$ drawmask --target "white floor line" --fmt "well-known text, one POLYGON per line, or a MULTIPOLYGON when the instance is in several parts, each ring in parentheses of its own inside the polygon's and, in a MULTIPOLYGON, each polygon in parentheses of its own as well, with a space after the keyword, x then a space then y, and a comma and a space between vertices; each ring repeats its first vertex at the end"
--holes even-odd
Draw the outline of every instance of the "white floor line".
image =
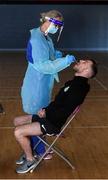
POLYGON ((107 67, 103 65, 102 66, 103 68, 107 70, 108 70, 108 67, 107 67))
MULTIPOLYGON (((102 125, 104 126, 99 125, 101 126, 97 125, 95 126, 79 126, 71 127, 69 128, 76 129, 102 129, 100 128, 104 129, 107 129, 108 127, 108 125, 102 125)), ((14 129, 16 127, 10 127, 12 126, 7 127, 9 126, 3 126, 5 127, 0 127, 0 129, 14 129)))
POLYGON ((12 127, 10 126, 11 127, 6 126, 2 127, 0 127, 0 129, 14 129, 16 127, 12 127))
POLYGON ((104 96, 100 95, 102 96, 89 96, 85 99, 90 98, 104 98, 102 99, 107 98, 108 98, 108 95, 104 96))
POLYGON ((21 88, 17 87, 0 87, 0 89, 1 89, 5 90, 3 89, 7 90, 12 89, 10 90, 17 89, 19 90, 21 88))
POLYGON ((102 129, 100 128, 104 129, 107 129, 108 127, 108 125, 104 126, 80 126, 70 127, 73 129, 102 129))
POLYGON ((95 102, 96 100, 97 104, 99 102, 104 102, 102 103, 107 102, 108 102, 108 98, 106 99, 98 98, 94 98, 90 99, 91 98, 87 99, 86 98, 86 102, 95 102), (97 101, 98 101, 98 102, 97 103, 97 101))
POLYGON ((96 78, 94 80, 105 90, 107 91, 108 89, 101 81, 96 78))
POLYGON ((8 97, 0 97, 0 101, 9 100, 18 100, 19 99, 20 101, 20 96, 12 96, 8 97))

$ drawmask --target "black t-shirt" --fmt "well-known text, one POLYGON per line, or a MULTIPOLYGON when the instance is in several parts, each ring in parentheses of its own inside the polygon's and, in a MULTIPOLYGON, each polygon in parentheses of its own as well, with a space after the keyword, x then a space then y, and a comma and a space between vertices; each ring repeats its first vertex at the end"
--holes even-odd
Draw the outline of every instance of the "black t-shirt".
POLYGON ((83 103, 84 99, 88 92, 90 88, 90 85, 88 83, 88 79, 84 77, 76 76, 75 75, 74 79, 67 82, 66 82, 64 87, 60 89, 60 90, 56 97, 54 98, 56 99, 52 102, 45 108, 46 112, 46 119, 52 123, 53 125, 59 129, 63 126, 70 114, 74 111, 77 106, 83 103))

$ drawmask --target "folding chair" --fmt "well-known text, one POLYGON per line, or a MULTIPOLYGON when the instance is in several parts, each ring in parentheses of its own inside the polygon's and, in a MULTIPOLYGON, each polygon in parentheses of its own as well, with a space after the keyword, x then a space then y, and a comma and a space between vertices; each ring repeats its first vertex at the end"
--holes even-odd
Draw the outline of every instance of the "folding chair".
POLYGON ((53 150, 53 152, 54 152, 59 156, 73 169, 75 169, 75 168, 72 164, 72 163, 61 150, 54 146, 54 145, 58 139, 62 134, 67 127, 71 122, 79 111, 80 107, 80 106, 81 105, 77 106, 75 110, 73 112, 69 117, 66 122, 59 134, 55 135, 55 138, 51 144, 44 139, 44 136, 37 136, 39 139, 38 143, 35 145, 34 149, 36 148, 41 141, 47 146, 48 146, 47 150, 45 152, 37 162, 33 169, 30 170, 31 174, 34 170, 40 163, 43 159, 46 154, 51 150, 53 150))

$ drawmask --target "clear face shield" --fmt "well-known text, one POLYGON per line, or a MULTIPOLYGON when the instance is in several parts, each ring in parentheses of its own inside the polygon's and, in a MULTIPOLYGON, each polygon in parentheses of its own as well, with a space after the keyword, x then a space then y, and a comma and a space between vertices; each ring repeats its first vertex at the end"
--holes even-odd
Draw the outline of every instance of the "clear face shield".
POLYGON ((48 28, 45 33, 48 34, 48 33, 52 33, 53 34, 57 32, 59 28, 59 35, 58 33, 57 43, 59 40, 63 29, 64 23, 63 21, 60 21, 56 19, 48 17, 45 17, 45 19, 46 19, 50 22, 51 22, 50 26, 48 28))

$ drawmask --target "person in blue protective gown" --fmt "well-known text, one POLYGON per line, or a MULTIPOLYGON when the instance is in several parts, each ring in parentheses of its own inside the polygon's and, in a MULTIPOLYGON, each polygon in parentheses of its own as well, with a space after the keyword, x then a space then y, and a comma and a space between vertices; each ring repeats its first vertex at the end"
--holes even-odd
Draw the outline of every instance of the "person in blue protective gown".
MULTIPOLYGON (((32 29, 31 32, 30 30, 31 34, 27 47, 27 55, 28 65, 23 82, 23 84, 21 90, 21 95, 23 108, 24 112, 28 113, 29 114, 36 114, 41 108, 45 107, 50 103, 51 99, 51 95, 54 84, 54 80, 58 81, 59 83, 58 72, 68 67, 71 63, 75 61, 75 57, 71 55, 66 55, 66 57, 62 57, 62 53, 59 53, 61 52, 55 50, 54 47, 52 40, 49 35, 50 34, 55 34, 58 30, 59 32, 59 38, 63 27, 63 17, 61 13, 55 10, 54 10, 41 14, 41 23, 40 27, 32 29)), ((45 147, 43 143, 40 143, 35 150, 37 155, 41 155, 45 152, 45 147)), ((37 143, 38 139, 37 137, 31 137, 31 145, 33 150, 35 144, 37 143)), ((21 156, 18 162, 17 160, 17 164, 21 164, 24 160, 24 156, 22 160, 21 156)))

